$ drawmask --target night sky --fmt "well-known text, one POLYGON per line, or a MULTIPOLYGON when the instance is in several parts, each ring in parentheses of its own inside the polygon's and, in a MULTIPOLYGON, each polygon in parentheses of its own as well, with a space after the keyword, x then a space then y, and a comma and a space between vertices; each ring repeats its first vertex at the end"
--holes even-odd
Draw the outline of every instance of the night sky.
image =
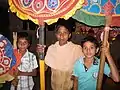
POLYGON ((10 35, 9 37, 10 32, 9 34, 10 31, 9 30, 9 19, 8 6, 6 0, 0 0, 0 33, 7 37, 9 40, 10 35))
MULTIPOLYGON (((8 38, 9 40, 10 38, 10 32, 9 28, 11 20, 10 22, 9 19, 10 21, 9 17, 8 6, 7 0, 0 0, 0 34, 2 34, 8 38)), ((30 26, 29 24, 30 27, 30 30, 35 30, 36 29, 36 25, 31 21, 21 21, 23 22, 23 29, 27 29, 26 25, 27 27, 27 22, 29 22, 30 26)), ((74 25, 74 20, 71 18, 66 22, 69 23, 71 28, 73 29, 74 25)), ((49 31, 50 30, 54 30, 55 24, 53 24, 47 27, 49 31)), ((63 22, 65 22, 61 20, 61 19, 57 22, 63 22)), ((16 22, 12 20, 12 23, 16 23, 16 22)))

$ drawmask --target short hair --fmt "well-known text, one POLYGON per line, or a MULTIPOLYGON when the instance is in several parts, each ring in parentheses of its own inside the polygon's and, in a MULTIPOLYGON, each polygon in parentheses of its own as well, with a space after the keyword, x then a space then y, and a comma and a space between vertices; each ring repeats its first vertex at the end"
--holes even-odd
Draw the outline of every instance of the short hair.
POLYGON ((83 48, 83 44, 88 41, 94 43, 97 49, 99 47, 99 43, 95 37, 91 36, 87 36, 81 41, 81 45, 83 48))
POLYGON ((68 29, 68 32, 71 33, 72 32, 70 26, 66 24, 58 24, 57 26, 56 24, 55 31, 56 33, 61 26, 66 27, 64 28, 68 29))
POLYGON ((26 32, 18 32, 17 38, 17 42, 20 38, 25 38, 28 42, 29 44, 33 43, 31 41, 31 39, 30 35, 26 32))

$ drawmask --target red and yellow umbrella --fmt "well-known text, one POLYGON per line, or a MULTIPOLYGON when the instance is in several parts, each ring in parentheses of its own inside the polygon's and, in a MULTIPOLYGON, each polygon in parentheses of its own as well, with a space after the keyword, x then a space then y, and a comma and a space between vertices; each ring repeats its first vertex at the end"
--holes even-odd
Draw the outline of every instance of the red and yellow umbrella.
MULTIPOLYGON (((39 43, 44 45, 44 22, 48 23, 46 24, 51 24, 55 22, 57 22, 58 19, 61 18, 67 19, 73 15, 74 15, 76 10, 81 8, 83 3, 84 3, 84 0, 9 0, 9 4, 11 12, 16 13, 16 14, 20 19, 24 20, 28 20, 28 19, 32 21, 36 24, 40 25, 39 32, 40 37, 39 38, 39 43)), ((40 66, 40 82, 41 90, 45 90, 45 83, 44 79, 45 81, 44 68, 44 62, 43 57, 44 59, 44 53, 43 53, 39 55, 40 57, 38 58, 40 58, 39 62, 40 66)))
POLYGON ((59 19, 57 18, 62 18, 67 19, 73 15, 74 15, 76 10, 82 7, 82 5, 84 2, 84 0, 9 0, 10 10, 15 13, 16 13, 19 18, 23 20, 28 20, 28 19, 33 21, 35 24, 39 24, 40 25, 44 23, 45 22, 49 24, 51 24, 57 21, 59 19))

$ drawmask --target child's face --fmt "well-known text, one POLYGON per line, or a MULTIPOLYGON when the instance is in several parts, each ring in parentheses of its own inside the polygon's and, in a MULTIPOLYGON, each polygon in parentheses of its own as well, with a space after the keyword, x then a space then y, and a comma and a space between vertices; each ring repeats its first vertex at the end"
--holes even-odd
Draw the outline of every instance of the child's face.
POLYGON ((62 45, 66 44, 71 35, 68 30, 68 29, 63 26, 60 26, 62 27, 58 27, 60 28, 58 29, 56 34, 57 40, 58 40, 60 45, 62 45))
POLYGON ((19 38, 18 41, 18 47, 21 52, 25 52, 29 46, 29 42, 24 38, 19 38))
POLYGON ((89 41, 85 42, 83 45, 83 49, 82 49, 84 54, 86 58, 93 58, 97 51, 95 44, 89 41))

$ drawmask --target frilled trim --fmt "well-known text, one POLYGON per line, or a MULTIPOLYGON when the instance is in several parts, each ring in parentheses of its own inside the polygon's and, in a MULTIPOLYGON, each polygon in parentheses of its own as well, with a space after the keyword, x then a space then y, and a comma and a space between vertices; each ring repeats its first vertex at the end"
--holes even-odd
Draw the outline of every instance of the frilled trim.
POLYGON ((82 10, 77 10, 76 14, 73 16, 72 17, 72 18, 77 20, 78 21, 86 24, 90 26, 98 26, 105 25, 105 16, 101 16, 95 15, 92 14, 92 15, 89 13, 87 13, 82 10))
MULTIPOLYGON (((28 20, 28 19, 32 21, 36 24, 40 24, 44 22, 39 22, 39 19, 32 18, 31 16, 27 15, 24 13, 23 13, 16 8, 12 1, 12 0, 7 1, 9 2, 9 4, 10 8, 8 9, 12 10, 10 11, 16 13, 16 14, 20 19, 24 20, 28 20)), ((72 16, 74 15, 76 10, 81 8, 84 2, 84 0, 79 0, 79 1, 73 9, 71 10, 66 14, 60 17, 54 19, 44 20, 43 21, 47 23, 49 25, 53 23, 58 22, 56 21, 60 18, 63 18, 67 20, 68 19, 72 16)))
POLYGON ((38 20, 36 19, 31 18, 30 16, 25 14, 26 13, 23 13, 16 8, 13 3, 12 0, 8 0, 9 5, 10 7, 8 8, 12 11, 10 12, 16 13, 16 14, 20 19, 24 20, 28 20, 28 19, 32 21, 36 24, 38 24, 38 20))
MULTIPOLYGON (((64 18, 66 20, 73 16, 75 14, 76 10, 81 8, 84 2, 84 0, 79 0, 79 1, 73 9, 63 16, 61 17, 60 18, 64 18)), ((55 22, 57 22, 57 21, 59 18, 55 18, 57 19, 51 19, 44 21, 47 22, 49 25, 55 22)))

